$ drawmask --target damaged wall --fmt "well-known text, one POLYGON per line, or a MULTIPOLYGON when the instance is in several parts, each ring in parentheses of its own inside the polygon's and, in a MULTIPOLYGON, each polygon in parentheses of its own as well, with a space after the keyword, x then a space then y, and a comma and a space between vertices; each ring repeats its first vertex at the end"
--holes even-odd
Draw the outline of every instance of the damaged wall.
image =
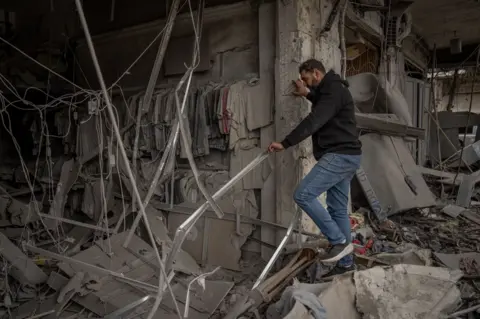
MULTIPOLYGON (((240 149, 232 147, 233 139, 231 134, 228 152, 213 152, 203 157, 196 157, 202 176, 211 194, 234 175, 266 147, 259 143, 270 143, 273 139, 260 138, 265 126, 269 124, 272 116, 274 27, 273 23, 274 13, 263 5, 256 9, 247 2, 241 2, 231 5, 224 5, 205 9, 204 22, 202 31, 200 63, 193 78, 192 87, 197 88, 209 83, 230 83, 230 94, 235 81, 255 79, 248 94, 252 94, 254 104, 263 108, 254 107, 254 114, 247 110, 246 122, 251 140, 244 140, 239 135, 240 149), (243 149, 245 144, 255 144, 253 148, 243 149), (259 15, 263 16, 259 29, 259 15)), ((247 236, 253 231, 253 226, 242 224, 239 230, 231 220, 221 221, 206 218, 195 226, 195 239, 185 243, 186 250, 203 263, 209 263, 235 269, 242 250, 260 251, 260 245, 248 245, 242 248, 247 236), (208 227, 223 230, 209 235, 208 227), (232 252, 230 256, 217 254, 227 250, 232 252), (208 242, 203 240, 205 233, 210 238, 208 242), (231 241, 234 248, 227 247, 231 241), (206 242, 209 247, 207 257, 206 242)), ((116 81, 164 27, 164 22, 157 22, 130 28, 122 31, 96 36, 94 39, 98 57, 102 66, 107 86, 116 81), (111 63, 112 57, 115 57, 115 63, 111 63)), ((193 43, 190 15, 180 14, 175 22, 174 30, 168 46, 162 70, 157 83, 158 89, 174 87, 185 70, 184 64, 190 64, 191 56, 188 46, 193 43)), ((121 92, 117 90, 116 94, 123 93, 127 96, 134 96, 143 90, 149 78, 159 41, 157 41, 119 83, 122 88, 121 92)), ((242 192, 242 187, 248 191, 248 197, 243 193, 244 202, 254 202, 254 208, 250 214, 246 206, 242 206, 233 199, 229 205, 220 207, 227 213, 235 213, 240 209, 240 214, 259 219, 260 198, 258 190, 263 188, 263 181, 271 172, 267 169, 259 174, 250 174, 236 188, 236 192, 242 192)), ((81 69, 77 71, 78 80, 85 85, 96 87, 96 76, 87 47, 82 41, 77 48, 77 55, 81 69)), ((186 219, 187 215, 169 211, 169 231, 174 232, 175 228, 186 219)), ((262 229, 255 233, 256 237, 270 243, 274 243, 271 234, 267 236, 268 230, 262 229)), ((187 193, 199 201, 203 200, 197 189, 192 188, 187 192, 182 187, 178 193, 187 193)), ((187 164, 176 171, 183 175, 189 169, 187 164)), ((180 187, 191 183, 192 179, 188 182, 179 181, 180 187)), ((263 220, 277 222, 270 218, 262 216, 263 220)), ((234 117, 235 122, 232 126, 239 126, 234 117)))
MULTIPOLYGON (((325 65, 327 69, 333 69, 337 72, 341 73, 341 61, 340 38, 338 23, 338 14, 334 21, 329 32, 321 32, 326 23, 335 2, 325 0, 321 1, 303 0, 304 1, 287 2, 277 1, 277 48, 276 71, 275 116, 276 139, 281 140, 310 112, 309 102, 304 99, 288 96, 284 94, 293 79, 298 78, 298 64, 309 58, 315 58, 321 60, 325 65)), ((276 185, 283 185, 277 188, 277 222, 286 225, 290 223, 293 213, 296 209, 292 195, 299 180, 308 173, 315 163, 312 153, 311 139, 307 139, 299 145, 286 152, 276 154, 276 185)), ((381 30, 378 19, 373 19, 378 16, 374 14, 365 16, 367 20, 358 17, 354 19, 371 32, 381 30)), ((319 232, 317 228, 307 215, 303 214, 302 223, 305 230, 313 232, 319 232)), ((321 195, 321 202, 326 206, 325 195, 321 195)), ((348 11, 348 17, 352 17, 353 11, 348 11)), ((278 241, 284 235, 280 233, 277 237, 278 241)))
MULTIPOLYGON (((462 112, 469 111, 470 106, 470 102, 472 95, 472 87, 471 83, 464 83, 457 88, 456 93, 453 99, 453 106, 452 110, 455 112, 462 112)), ((446 110, 449 103, 449 93, 451 84, 450 81, 442 81, 443 87, 442 91, 443 93, 441 100, 438 107, 440 111, 446 110)), ((476 83, 473 88, 473 96, 472 107, 471 111, 475 113, 480 113, 480 84, 476 83)))
MULTIPOLYGON (((233 5, 225 5, 206 9, 204 18, 202 48, 202 65, 207 65, 193 79, 198 82, 243 79, 248 74, 258 74, 258 19, 256 14, 247 2, 240 2, 233 5)), ((94 37, 94 42, 107 85, 111 84, 116 81, 145 49, 164 27, 165 21, 158 21, 94 37), (115 56, 115 63, 108 62, 115 56)), ((178 80, 179 76, 165 77, 165 70, 169 63, 183 64, 191 59, 191 55, 182 52, 181 40, 193 35, 190 18, 188 14, 180 14, 177 18, 167 52, 163 70, 157 83, 162 84, 170 83, 175 84, 178 80)), ((158 48, 159 40, 157 40, 137 63, 119 83, 124 88, 142 89, 147 84, 151 70, 158 48)), ((81 70, 77 71, 78 82, 97 87, 96 77, 86 45, 82 40, 77 47, 77 54, 81 70)))

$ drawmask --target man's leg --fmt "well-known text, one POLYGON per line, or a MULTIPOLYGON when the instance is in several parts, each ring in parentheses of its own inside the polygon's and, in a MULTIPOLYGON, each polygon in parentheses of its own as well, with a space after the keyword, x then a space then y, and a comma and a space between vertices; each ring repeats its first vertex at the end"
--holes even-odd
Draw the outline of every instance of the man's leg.
MULTIPOLYGON (((348 213, 348 198, 351 180, 353 176, 348 177, 332 187, 327 191, 327 205, 328 211, 333 220, 336 222, 339 228, 342 232, 349 243, 351 242, 351 228, 350 221, 348 213)), ((338 261, 338 266, 345 268, 349 268, 353 266, 353 255, 348 255, 338 261)))
POLYGON ((327 257, 326 262, 334 262, 348 254, 353 250, 353 246, 348 242, 343 232, 327 211, 318 200, 318 197, 329 189, 345 179, 351 173, 346 174, 344 164, 341 155, 333 154, 325 154, 299 184, 294 194, 294 199, 298 206, 304 210, 312 219, 333 246, 330 252, 331 254, 327 257))

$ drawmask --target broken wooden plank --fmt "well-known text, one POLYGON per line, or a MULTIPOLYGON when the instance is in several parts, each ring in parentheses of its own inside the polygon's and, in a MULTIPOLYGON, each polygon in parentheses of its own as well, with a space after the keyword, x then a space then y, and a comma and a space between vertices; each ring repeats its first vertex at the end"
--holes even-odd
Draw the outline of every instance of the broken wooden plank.
POLYGON ((460 214, 463 216, 473 222, 479 225, 480 225, 480 216, 478 214, 471 211, 467 209, 460 214))
POLYGON ((46 282, 48 278, 46 274, 29 258, 15 245, 2 233, 0 233, 0 254, 12 265, 8 273, 23 284, 28 283, 35 285, 40 284, 46 282))

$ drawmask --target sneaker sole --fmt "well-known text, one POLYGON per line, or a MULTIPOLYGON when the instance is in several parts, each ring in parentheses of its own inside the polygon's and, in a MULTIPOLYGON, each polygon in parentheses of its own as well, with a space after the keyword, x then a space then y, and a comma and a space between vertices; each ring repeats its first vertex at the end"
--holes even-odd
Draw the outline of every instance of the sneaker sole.
POLYGON ((346 246, 343 251, 342 251, 337 255, 333 257, 327 259, 321 260, 320 261, 324 263, 331 263, 339 261, 339 260, 353 252, 354 248, 352 244, 350 244, 346 246))

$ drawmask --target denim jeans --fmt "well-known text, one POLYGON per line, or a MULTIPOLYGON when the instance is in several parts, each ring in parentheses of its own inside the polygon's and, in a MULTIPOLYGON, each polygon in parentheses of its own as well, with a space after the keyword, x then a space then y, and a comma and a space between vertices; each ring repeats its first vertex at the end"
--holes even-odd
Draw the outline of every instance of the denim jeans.
MULTIPOLYGON (((329 153, 321 157, 320 159, 312 169, 299 184, 294 194, 294 199, 298 206, 304 210, 327 238, 332 245, 351 242, 351 228, 348 213, 348 200, 350 183, 357 169, 360 167, 361 159, 361 155, 349 155, 329 153), (327 209, 319 202, 318 197, 325 192, 327 192, 327 209)), ((341 266, 349 266, 353 264, 353 256, 351 255, 345 257, 337 263, 341 266)))

